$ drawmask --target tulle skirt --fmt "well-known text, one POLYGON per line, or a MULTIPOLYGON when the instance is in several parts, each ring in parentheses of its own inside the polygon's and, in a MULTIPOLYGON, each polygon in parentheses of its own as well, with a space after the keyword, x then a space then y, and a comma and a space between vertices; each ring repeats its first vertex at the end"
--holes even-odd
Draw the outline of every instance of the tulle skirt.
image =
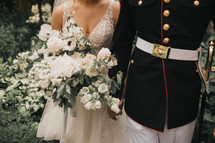
MULTIPOLYGON (((86 110, 81 102, 79 97, 76 97, 77 107, 77 117, 72 117, 69 111, 67 122, 66 131, 63 142, 66 143, 128 143, 129 140, 126 128, 126 118, 125 113, 121 116, 117 116, 117 121, 110 119, 107 113, 107 105, 102 105, 101 109, 97 110, 86 110)), ((48 99, 38 128, 37 137, 44 137, 44 140, 60 140, 63 129, 63 125, 64 113, 63 109, 57 106, 54 106, 52 99, 48 99)))

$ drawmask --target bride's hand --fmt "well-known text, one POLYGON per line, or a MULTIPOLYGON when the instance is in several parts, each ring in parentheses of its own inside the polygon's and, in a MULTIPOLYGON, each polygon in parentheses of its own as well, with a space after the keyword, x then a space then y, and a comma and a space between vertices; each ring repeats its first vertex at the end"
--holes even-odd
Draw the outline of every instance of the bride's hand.
POLYGON ((112 111, 110 107, 108 107, 107 111, 110 118, 114 120, 117 120, 116 116, 118 115, 122 115, 122 110, 124 102, 125 96, 126 85, 127 81, 127 76, 129 75, 127 75, 124 81, 124 87, 121 99, 119 105, 120 112, 117 114, 113 111, 112 111))
POLYGON ((122 111, 124 100, 123 98, 122 100, 120 100, 119 106, 120 112, 117 114, 116 112, 112 111, 110 107, 108 107, 107 111, 110 118, 114 120, 117 120, 116 116, 121 115, 122 115, 122 111))

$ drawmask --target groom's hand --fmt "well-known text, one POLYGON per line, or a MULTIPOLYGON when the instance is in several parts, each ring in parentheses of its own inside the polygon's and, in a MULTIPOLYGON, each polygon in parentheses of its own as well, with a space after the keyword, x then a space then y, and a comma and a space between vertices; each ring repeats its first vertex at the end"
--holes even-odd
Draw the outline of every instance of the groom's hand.
POLYGON ((121 115, 122 115, 122 111, 124 100, 125 99, 122 99, 119 104, 120 113, 119 111, 118 115, 116 112, 112 111, 110 107, 108 107, 107 111, 110 118, 114 120, 117 120, 116 116, 121 115))

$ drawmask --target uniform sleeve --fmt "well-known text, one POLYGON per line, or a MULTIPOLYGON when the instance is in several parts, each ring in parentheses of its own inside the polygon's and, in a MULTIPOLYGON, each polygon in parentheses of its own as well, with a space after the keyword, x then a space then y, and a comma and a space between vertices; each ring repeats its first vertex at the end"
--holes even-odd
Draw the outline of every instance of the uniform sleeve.
MULTIPOLYGON (((214 26, 214 31, 215 29, 215 5, 212 7, 214 7, 212 15, 212 19, 214 26)), ((214 4, 215 4, 215 3, 214 2, 214 4)))
MULTIPOLYGON (((136 30, 135 32, 134 24, 131 13, 130 8, 128 4, 128 0, 121 0, 121 8, 119 17, 114 34, 113 39, 113 44, 111 49, 112 55, 113 53, 116 57, 118 61, 118 65, 114 67, 109 71, 109 75, 110 77, 114 77, 117 73, 118 71, 122 71, 123 73, 123 78, 122 83, 124 83, 125 76, 127 75, 127 70, 130 56, 132 48, 132 44, 135 36, 136 30)), ((123 85, 125 84, 122 84, 122 86, 121 90, 116 93, 115 97, 120 98, 122 93, 123 85)))

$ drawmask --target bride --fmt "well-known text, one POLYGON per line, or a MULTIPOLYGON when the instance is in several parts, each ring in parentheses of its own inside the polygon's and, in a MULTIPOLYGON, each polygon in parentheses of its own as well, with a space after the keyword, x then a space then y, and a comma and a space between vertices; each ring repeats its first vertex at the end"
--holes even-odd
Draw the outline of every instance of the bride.
MULTIPOLYGON (((38 128, 37 137, 44 137, 45 140, 60 140, 65 143, 126 143, 129 141, 126 129, 125 120, 125 115, 118 117, 117 121, 112 120, 107 113, 107 106, 103 105, 101 109, 97 110, 86 110, 80 102, 80 98, 76 96, 77 108, 77 117, 72 117, 70 114, 67 119, 67 124, 65 132, 65 136, 62 136, 63 126, 63 122, 64 114, 62 109, 54 105, 52 99, 48 99, 38 128)), ((53 12, 52 21, 52 29, 62 31, 66 30, 67 25, 70 24, 66 20, 71 12, 75 12, 72 18, 78 26, 83 28, 83 32, 84 36, 88 38, 91 42, 94 49, 97 53, 102 47, 111 47, 111 42, 113 35, 114 29, 117 22, 120 9, 119 3, 113 0, 59 0, 54 2, 56 5, 53 12)))

